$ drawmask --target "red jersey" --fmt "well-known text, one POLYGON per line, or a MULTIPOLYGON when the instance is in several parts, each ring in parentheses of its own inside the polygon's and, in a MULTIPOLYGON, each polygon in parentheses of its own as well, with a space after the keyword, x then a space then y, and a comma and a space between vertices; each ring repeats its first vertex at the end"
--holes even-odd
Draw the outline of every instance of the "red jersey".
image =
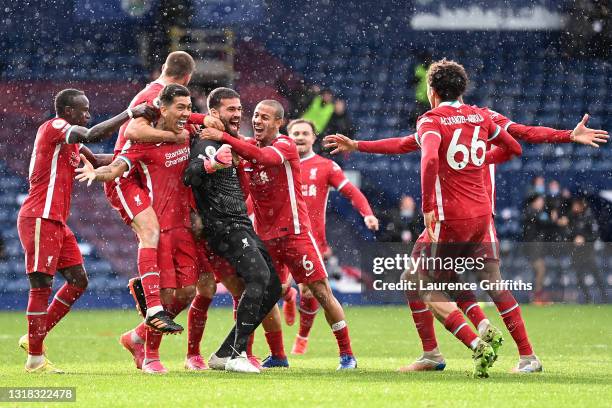
POLYGON ((422 147, 425 138, 440 138, 438 152, 438 173, 433 181, 435 185, 434 193, 430 195, 425 178, 429 176, 422 171, 423 205, 423 213, 434 210, 439 221, 445 220, 474 218, 491 213, 491 201, 483 182, 485 169, 484 162, 488 142, 499 135, 501 128, 493 122, 489 116, 478 108, 456 102, 445 102, 421 116, 417 123, 417 141, 422 147))
POLYGON ((128 142, 117 158, 124 160, 128 165, 130 170, 135 167, 134 177, 138 177, 141 183, 146 189, 152 202, 152 206, 158 218, 161 231, 167 230, 178 227, 190 226, 189 212, 190 212, 189 190, 182 182, 183 173, 189 161, 189 143, 182 144, 166 143, 155 144, 151 143, 144 143, 132 144, 128 142))
POLYGON ((29 169, 29 192, 19 212, 19 216, 24 217, 44 218, 65 223, 69 215, 74 175, 74 171, 80 163, 79 144, 67 144, 66 140, 72 126, 62 118, 54 118, 43 123, 38 129, 31 157, 29 169))
POLYGON ((327 248, 325 225, 327 204, 330 189, 334 188, 339 191, 349 183, 349 181, 338 164, 319 155, 313 154, 301 159, 300 158, 301 170, 302 194, 305 200, 311 225, 313 235, 318 245, 323 248, 327 248))
MULTIPOLYGON (((164 84, 158 80, 150 83, 133 98, 129 105, 130 108, 134 107, 143 103, 147 103, 149 105, 153 105, 153 101, 159 96, 160 91, 164 88, 164 84)), ((115 156, 122 151, 127 140, 124 133, 131 120, 123 124, 120 129, 115 145, 114 152, 115 156)))
MULTIPOLYGON (((280 156, 280 164, 271 165, 253 160, 244 162, 242 170, 248 176, 249 184, 249 192, 252 197, 255 220, 254 224, 255 230, 262 240, 268 240, 294 234, 306 233, 310 231, 310 224, 307 207, 302 192, 300 161, 296 146, 291 138, 279 134, 270 146, 261 149, 265 154, 276 155, 280 156)), ((257 145, 256 140, 250 139, 246 142, 252 145, 257 145)), ((230 137, 229 141, 233 142, 237 140, 230 137)), ((235 151, 240 154, 239 150, 233 145, 235 151)))

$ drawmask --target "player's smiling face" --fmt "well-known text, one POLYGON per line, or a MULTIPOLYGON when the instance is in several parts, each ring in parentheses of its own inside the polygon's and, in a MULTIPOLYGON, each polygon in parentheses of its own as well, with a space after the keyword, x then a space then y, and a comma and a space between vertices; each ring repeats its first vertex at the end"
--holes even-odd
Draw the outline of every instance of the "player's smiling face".
POLYGON ((161 105, 160 110, 161 116, 164 121, 164 125, 165 129, 178 133, 183 130, 192 111, 192 107, 191 98, 188 96, 175 96, 170 106, 161 105))
POLYGON ((316 137, 312 128, 308 123, 297 123, 292 126, 289 132, 289 136, 295 141, 297 147, 298 153, 302 156, 308 154, 312 151, 312 147, 316 139, 316 137))
POLYGON ((252 121, 255 139, 259 142, 268 143, 275 138, 279 131, 279 129, 282 123, 282 119, 278 118, 277 115, 276 109, 272 106, 260 103, 257 106, 253 115, 252 121))
POLYGON ((220 119, 225 126, 226 131, 233 136, 237 136, 239 131, 242 111, 242 106, 239 98, 229 98, 227 99, 222 99, 220 109, 211 109, 211 115, 212 115, 220 119))
POLYGON ((65 119, 71 124, 86 127, 91 117, 89 110, 89 103, 88 98, 84 95, 78 95, 72 99, 71 105, 66 107, 65 112, 65 119))

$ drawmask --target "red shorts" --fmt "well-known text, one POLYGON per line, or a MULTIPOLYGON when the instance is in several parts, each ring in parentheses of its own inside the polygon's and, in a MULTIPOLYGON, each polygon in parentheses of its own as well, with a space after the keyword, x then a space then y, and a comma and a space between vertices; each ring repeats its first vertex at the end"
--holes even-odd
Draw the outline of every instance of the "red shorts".
POLYGON ((104 190, 107 198, 113 208, 118 211, 122 219, 127 225, 131 225, 134 217, 147 208, 151 206, 150 197, 146 189, 142 188, 137 181, 130 177, 124 178, 122 176, 120 185, 114 181, 105 182, 104 190))
POLYGON ((236 275, 235 269, 231 265, 226 259, 218 255, 211 250, 205 238, 200 240, 196 241, 196 247, 198 259, 199 270, 199 274, 208 273, 213 273, 216 283, 222 283, 225 277, 236 275))
POLYGON ((290 235, 266 241, 264 241, 272 259, 276 270, 282 283, 287 283, 289 271, 297 283, 310 283, 327 278, 327 274, 323 260, 316 243, 310 232, 297 235, 290 235))
POLYGON ((181 288, 196 284, 198 279, 197 256, 197 252, 195 242, 192 233, 188 228, 183 227, 179 227, 164 231, 161 231, 157 250, 158 256, 158 265, 160 269, 160 286, 162 289, 169 288, 181 288))
POLYGON ((446 220, 435 224, 434 233, 437 237, 437 244, 432 244, 425 229, 416 242, 412 252, 412 258, 423 256, 438 258, 481 258, 486 262, 499 261, 499 245, 493 220, 491 214, 479 217, 459 220, 446 220))
POLYGON ((63 269, 72 266, 83 264, 83 259, 75 237, 73 233, 67 225, 59 221, 40 218, 18 217, 17 223, 18 233, 25 255, 25 264, 27 273, 40 272, 48 274, 53 276, 58 269, 63 269))

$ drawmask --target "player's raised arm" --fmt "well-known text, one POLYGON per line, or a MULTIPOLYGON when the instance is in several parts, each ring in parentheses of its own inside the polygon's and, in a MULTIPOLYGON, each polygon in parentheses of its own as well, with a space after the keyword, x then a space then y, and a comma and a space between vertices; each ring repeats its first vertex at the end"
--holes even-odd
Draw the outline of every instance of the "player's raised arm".
POLYGON ((89 187, 93 181, 98 181, 102 182, 111 181, 122 174, 129 169, 129 165, 126 159, 119 157, 113 161, 110 165, 99 167, 96 170, 83 154, 80 155, 84 167, 76 168, 74 172, 79 173, 74 178, 80 182, 86 182, 89 187))
POLYGON ((132 118, 141 118, 144 120, 153 120, 156 116, 155 109, 145 104, 141 104, 133 108, 129 108, 125 111, 114 117, 98 124, 89 129, 81 126, 73 126, 68 129, 66 133, 66 143, 74 144, 79 143, 94 143, 109 137, 119 130, 122 124, 132 118))
POLYGON ((211 115, 203 114, 193 112, 195 113, 191 113, 188 119, 188 123, 192 124, 201 125, 208 128, 214 128, 223 131, 225 130, 225 126, 221 120, 211 115))
POLYGON ((84 155, 85 157, 93 166, 95 168, 108 165, 112 162, 113 158, 113 154, 95 154, 88 148, 82 144, 79 150, 80 154, 84 155))
POLYGON ((271 146, 260 148, 246 141, 241 140, 219 130, 210 128, 206 128, 201 132, 201 137, 209 140, 213 140, 229 144, 237 154, 246 160, 254 162, 264 166, 274 166, 282 164, 284 160, 283 156, 279 153, 277 149, 271 146))
POLYGON ((334 135, 329 135, 324 138, 324 147, 328 149, 333 149, 330 154, 347 153, 357 151, 366 153, 385 154, 404 154, 419 150, 414 134, 408 136, 389 138, 371 141, 359 141, 353 140, 343 135, 336 134, 334 135))

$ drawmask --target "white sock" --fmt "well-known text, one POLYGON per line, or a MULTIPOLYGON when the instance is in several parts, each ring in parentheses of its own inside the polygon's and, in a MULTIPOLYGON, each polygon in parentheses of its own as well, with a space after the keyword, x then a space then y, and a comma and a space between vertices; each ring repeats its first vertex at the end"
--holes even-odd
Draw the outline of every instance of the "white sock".
POLYGON ((28 354, 26 365, 29 368, 33 368, 41 366, 44 363, 45 359, 44 355, 32 355, 28 354))
POLYGON ((490 322, 488 319, 484 319, 478 324, 477 328, 480 335, 482 335, 486 329, 490 322))
POLYGON ((480 338, 476 338, 470 343, 470 347, 472 350, 476 350, 475 349, 478 344, 480 340, 480 338))
POLYGON ((344 319, 340 321, 331 325, 332 331, 334 331, 334 332, 342 329, 346 327, 347 325, 344 319))
POLYGON ((147 317, 150 317, 154 315, 159 312, 160 312, 164 310, 162 306, 153 306, 155 307, 148 308, 147 311, 147 317))

